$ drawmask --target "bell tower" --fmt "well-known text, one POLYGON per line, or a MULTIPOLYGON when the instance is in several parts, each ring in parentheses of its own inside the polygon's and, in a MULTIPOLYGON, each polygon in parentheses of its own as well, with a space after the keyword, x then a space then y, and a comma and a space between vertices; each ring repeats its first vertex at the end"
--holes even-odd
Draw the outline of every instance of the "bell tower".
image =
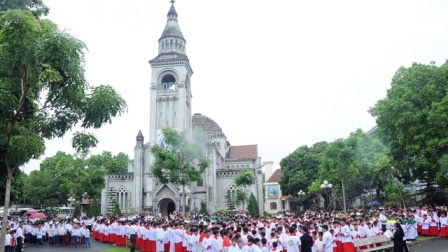
POLYGON ((178 22, 178 15, 174 6, 174 1, 172 0, 170 9, 167 15, 167 22, 164 30, 158 41, 158 56, 149 61, 152 72, 150 92, 150 145, 161 144, 162 140, 160 133, 162 128, 169 126, 179 131, 187 131, 190 135, 192 128, 192 110, 191 77, 193 72, 186 54, 186 41, 180 29, 178 22))

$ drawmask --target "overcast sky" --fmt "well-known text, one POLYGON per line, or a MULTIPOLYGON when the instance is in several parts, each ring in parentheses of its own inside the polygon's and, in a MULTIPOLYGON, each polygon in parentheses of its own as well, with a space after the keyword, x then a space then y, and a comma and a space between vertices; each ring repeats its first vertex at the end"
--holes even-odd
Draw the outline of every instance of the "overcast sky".
MULTIPOLYGON (((192 83, 193 98, 192 105, 193 111, 208 116, 220 125, 232 145, 257 144, 262 161, 274 161, 274 166, 279 167, 279 161, 300 146, 347 137, 349 133, 359 128, 367 131, 375 125, 375 121, 367 112, 368 108, 384 97, 394 73, 401 65, 409 66, 414 62, 443 64, 448 57, 448 1, 363 1, 235 0, 218 1, 206 0, 179 0, 175 3, 180 27, 187 42, 187 54, 194 72, 192 83)), ((129 112, 111 123, 94 132, 101 143, 91 152, 95 154, 108 150, 114 154, 125 152, 132 158, 136 134, 141 129, 147 142, 149 138, 149 92, 151 69, 147 61, 157 56, 158 42, 166 22, 166 15, 170 7, 169 0, 43 0, 50 8, 50 19, 86 43, 89 49, 86 58, 86 74, 90 85, 107 84, 113 86, 129 104, 129 112)), ((47 142, 46 155, 40 160, 32 161, 24 167, 25 173, 37 168, 43 158, 53 156, 58 150, 73 153, 70 133, 64 138, 47 142)))

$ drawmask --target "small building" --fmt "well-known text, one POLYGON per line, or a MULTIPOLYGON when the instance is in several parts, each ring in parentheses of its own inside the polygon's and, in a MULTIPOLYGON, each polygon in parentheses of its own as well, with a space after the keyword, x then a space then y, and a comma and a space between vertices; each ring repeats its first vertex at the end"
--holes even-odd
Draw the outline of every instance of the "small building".
POLYGON ((265 168, 265 175, 267 179, 264 184, 265 196, 265 211, 272 215, 276 215, 278 212, 289 211, 290 209, 290 197, 287 195, 283 195, 280 186, 279 182, 282 176, 282 172, 281 169, 276 169, 273 173, 272 171, 273 161, 267 161, 263 163, 265 168))

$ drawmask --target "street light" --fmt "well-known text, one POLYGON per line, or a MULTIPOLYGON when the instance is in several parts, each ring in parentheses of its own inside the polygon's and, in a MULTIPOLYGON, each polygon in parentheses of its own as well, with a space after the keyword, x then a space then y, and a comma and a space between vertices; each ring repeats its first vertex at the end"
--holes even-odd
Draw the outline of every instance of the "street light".
POLYGON ((304 191, 300 190, 297 194, 298 194, 298 197, 299 199, 306 194, 304 191))
POLYGON ((73 197, 70 197, 68 200, 69 204, 70 202, 70 207, 69 216, 71 219, 72 209, 72 205, 75 200, 73 197))
MULTIPOLYGON (((326 180, 325 180, 323 184, 320 185, 321 188, 325 191, 327 195, 328 207, 329 205, 329 196, 327 192, 326 191, 326 189, 332 189, 333 185, 326 180)), ((324 205, 325 207, 325 204, 324 205)))

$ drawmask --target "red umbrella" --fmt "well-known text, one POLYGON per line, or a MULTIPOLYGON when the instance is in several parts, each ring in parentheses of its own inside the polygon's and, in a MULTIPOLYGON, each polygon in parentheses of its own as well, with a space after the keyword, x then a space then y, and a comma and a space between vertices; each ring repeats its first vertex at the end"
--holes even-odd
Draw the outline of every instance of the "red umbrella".
POLYGON ((33 219, 45 219, 47 218, 45 214, 41 213, 35 213, 33 214, 28 218, 33 219))
POLYGON ((31 215, 37 212, 36 210, 28 210, 26 213, 30 215, 31 215))

